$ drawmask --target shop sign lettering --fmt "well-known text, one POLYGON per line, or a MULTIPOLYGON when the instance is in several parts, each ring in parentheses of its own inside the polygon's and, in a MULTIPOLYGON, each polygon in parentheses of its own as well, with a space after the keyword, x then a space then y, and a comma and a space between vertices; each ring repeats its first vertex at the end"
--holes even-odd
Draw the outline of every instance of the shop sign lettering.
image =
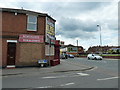
POLYGON ((19 36, 19 42, 34 42, 43 43, 44 41, 44 36, 42 35, 32 35, 22 34, 20 35, 19 36))

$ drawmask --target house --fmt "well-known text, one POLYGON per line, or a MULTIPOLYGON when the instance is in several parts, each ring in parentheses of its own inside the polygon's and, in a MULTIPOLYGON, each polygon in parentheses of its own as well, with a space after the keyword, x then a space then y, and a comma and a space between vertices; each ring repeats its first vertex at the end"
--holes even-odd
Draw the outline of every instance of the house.
POLYGON ((97 54, 101 53, 101 52, 105 54, 108 53, 109 50, 113 50, 114 51, 119 50, 120 46, 92 46, 94 47, 89 47, 87 51, 87 53, 97 53, 97 54))
POLYGON ((75 46, 71 44, 67 45, 62 45, 60 49, 61 53, 65 53, 74 55, 83 54, 84 52, 84 48, 81 46, 75 46))
POLYGON ((0 14, 2 14, 2 22, 0 22, 0 25, 2 25, 2 35, 0 36, 0 40, 2 40, 2 61, 2 67, 13 66, 13 67, 28 66, 37 66, 38 64, 38 60, 42 60, 44 59, 49 60, 49 63, 52 60, 57 59, 59 63, 59 52, 60 45, 58 45, 59 40, 57 41, 55 37, 55 22, 57 21, 47 14, 28 10, 20 9, 3 8, 1 9, 0 10, 0 14), (59 51, 55 51, 56 50, 57 50, 59 51), (55 56, 56 55, 58 56, 55 56))

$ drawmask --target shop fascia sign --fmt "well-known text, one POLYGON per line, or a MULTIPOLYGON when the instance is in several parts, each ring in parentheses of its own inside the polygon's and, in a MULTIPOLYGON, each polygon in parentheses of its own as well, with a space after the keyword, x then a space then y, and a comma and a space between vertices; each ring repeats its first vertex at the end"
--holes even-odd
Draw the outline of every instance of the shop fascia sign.
POLYGON ((46 38, 45 42, 53 44, 55 44, 55 22, 51 19, 47 17, 46 18, 46 38))
POLYGON ((77 52, 77 47, 68 47, 68 52, 77 52))
POLYGON ((19 35, 19 42, 32 42, 43 43, 44 41, 44 36, 42 35, 30 35, 26 34, 23 34, 19 35))

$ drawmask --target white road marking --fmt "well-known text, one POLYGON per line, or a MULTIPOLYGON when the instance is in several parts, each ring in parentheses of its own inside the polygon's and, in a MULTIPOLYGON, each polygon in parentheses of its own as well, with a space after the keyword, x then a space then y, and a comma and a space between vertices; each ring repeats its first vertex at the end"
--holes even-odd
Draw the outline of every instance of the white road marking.
POLYGON ((56 76, 54 76, 42 77, 42 79, 49 79, 62 78, 67 77, 71 77, 84 76, 89 76, 89 74, 83 73, 77 73, 77 75, 72 74, 74 75, 68 75, 70 76, 66 75, 56 76))
POLYGON ((44 79, 48 79, 57 78, 68 77, 64 75, 60 76, 53 76, 45 77, 41 77, 44 79))
POLYGON ((83 76, 89 76, 89 74, 83 73, 77 73, 78 75, 83 76))
POLYGON ((76 84, 74 83, 69 83, 65 84, 61 84, 60 86, 66 86, 76 84))
POLYGON ((44 86, 42 87, 35 87, 38 88, 52 88, 52 86, 44 86))
POLYGON ((95 67, 87 71, 91 71, 94 70, 98 68, 96 65, 95 67))
MULTIPOLYGON (((35 87, 38 88, 47 88, 58 87, 56 86, 43 86, 39 87, 35 87)), ((67 86, 75 84, 75 83, 72 82, 72 83, 61 84, 60 86, 67 86)))
POLYGON ((50 77, 43 77, 41 78, 46 79, 56 78, 58 77, 52 76, 50 77))
POLYGON ((111 77, 109 78, 97 79, 99 81, 103 80, 107 80, 119 78, 120 77, 111 77))

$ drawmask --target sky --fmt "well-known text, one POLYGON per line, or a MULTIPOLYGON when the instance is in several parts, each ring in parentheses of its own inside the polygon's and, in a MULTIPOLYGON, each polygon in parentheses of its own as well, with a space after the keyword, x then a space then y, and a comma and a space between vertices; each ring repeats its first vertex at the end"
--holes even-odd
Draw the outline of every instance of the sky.
POLYGON ((26 1, 18 0, 0 0, 0 7, 3 8, 12 8, 21 9, 22 6, 23 8, 23 9, 40 12, 41 13, 46 13, 55 19, 56 21, 55 29, 56 37, 57 40, 60 40, 65 42, 65 45, 71 44, 76 46, 77 44, 77 39, 78 41, 78 45, 81 46, 86 50, 90 47, 92 46, 96 46, 101 45, 100 42, 100 30, 101 30, 101 34, 102 46, 107 46, 105 45, 112 46, 118 46, 118 1, 120 0, 103 0, 105 1, 99 0, 98 1, 92 0, 65 0, 31 0, 24 2, 26 1), (97 27, 98 24, 100 27, 97 27))

